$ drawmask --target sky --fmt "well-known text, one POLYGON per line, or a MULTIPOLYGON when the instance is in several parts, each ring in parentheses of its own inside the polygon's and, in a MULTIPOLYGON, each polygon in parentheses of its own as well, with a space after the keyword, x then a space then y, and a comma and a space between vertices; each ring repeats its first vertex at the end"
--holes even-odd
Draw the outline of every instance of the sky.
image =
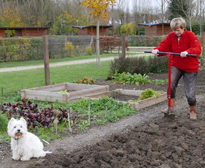
MULTIPOLYGON (((156 8, 160 8, 161 0, 121 0, 122 1, 124 2, 124 7, 122 7, 126 10, 128 5, 129 9, 129 10, 132 14, 133 10, 134 2, 136 2, 141 5, 148 5, 153 7, 155 6, 156 8)), ((116 6, 118 5, 120 0, 117 0, 115 1, 117 1, 116 6)))

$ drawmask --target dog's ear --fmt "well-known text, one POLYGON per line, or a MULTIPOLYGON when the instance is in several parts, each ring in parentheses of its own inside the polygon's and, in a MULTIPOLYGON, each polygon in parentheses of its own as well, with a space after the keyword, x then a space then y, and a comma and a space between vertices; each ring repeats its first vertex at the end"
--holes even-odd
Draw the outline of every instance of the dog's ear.
POLYGON ((17 119, 15 119, 12 117, 9 122, 8 124, 8 128, 9 128, 12 122, 16 120, 17 119))
POLYGON ((26 120, 22 117, 21 116, 20 121, 21 121, 25 124, 27 124, 26 120))
POLYGON ((12 123, 17 119, 11 118, 9 122, 7 128, 9 136, 10 134, 11 128, 10 130, 12 123))

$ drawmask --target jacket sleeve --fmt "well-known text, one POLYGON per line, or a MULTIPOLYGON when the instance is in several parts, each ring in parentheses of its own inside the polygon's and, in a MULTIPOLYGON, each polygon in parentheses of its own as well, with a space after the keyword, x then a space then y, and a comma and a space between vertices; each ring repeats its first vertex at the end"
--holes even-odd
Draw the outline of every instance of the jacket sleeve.
MULTIPOLYGON (((171 38, 169 34, 163 41, 159 43, 158 47, 154 48, 155 49, 159 50, 159 52, 170 52, 170 43, 171 39, 169 38, 171 38)), ((159 54, 158 57, 161 56, 165 56, 168 54, 159 54)))
POLYGON ((190 48, 187 50, 185 50, 189 53, 187 54, 197 54, 197 57, 199 57, 201 53, 202 50, 200 42, 197 37, 193 32, 190 36, 191 43, 190 44, 190 48))

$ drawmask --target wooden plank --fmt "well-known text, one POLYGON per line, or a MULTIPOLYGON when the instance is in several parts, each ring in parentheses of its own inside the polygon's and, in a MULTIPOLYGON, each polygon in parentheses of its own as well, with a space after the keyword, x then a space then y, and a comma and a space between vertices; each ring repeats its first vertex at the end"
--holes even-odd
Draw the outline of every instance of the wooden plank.
POLYGON ((57 100, 57 99, 61 102, 68 101, 70 97, 70 94, 68 93, 65 94, 53 92, 39 91, 29 90, 25 90, 23 91, 25 94, 25 96, 20 99, 35 99, 43 101, 47 100, 53 102, 57 100))
POLYGON ((79 87, 84 89, 98 87, 102 87, 107 86, 109 85, 95 85, 83 84, 71 83, 67 83, 68 85, 68 87, 75 87, 73 86, 79 87))
POLYGON ((74 97, 70 99, 70 102, 76 101, 83 98, 88 98, 95 99, 100 98, 105 96, 109 96, 110 94, 110 92, 100 92, 102 93, 93 94, 95 95, 91 94, 87 94, 86 96, 80 96, 74 97))
POLYGON ((90 88, 99 87, 95 85, 78 84, 72 83, 67 83, 67 90, 72 90, 70 89, 76 90, 80 90, 90 88))
POLYGON ((60 84, 50 85, 39 87, 29 89, 32 90, 43 90, 49 88, 53 88, 61 86, 66 86, 66 83, 62 83, 60 84))
POLYGON ((27 90, 23 90, 25 91, 25 95, 27 96, 27 94, 35 96, 35 95, 44 96, 44 95, 49 96, 54 96, 58 97, 62 96, 62 93, 52 92, 40 91, 25 89, 27 90))
POLYGON ((27 94, 26 99, 30 99, 28 100, 33 99, 35 99, 40 101, 44 101, 55 102, 57 99, 59 102, 63 102, 63 97, 54 97, 42 96, 36 95, 35 97, 32 95, 27 94))
POLYGON ((167 93, 164 93, 158 97, 154 97, 139 101, 137 107, 138 105, 138 109, 140 109, 153 105, 161 102, 167 100, 167 93))
POLYGON ((144 90, 130 90, 118 89, 114 90, 118 92, 119 92, 119 93, 127 95, 140 96, 141 94, 144 90))
POLYGON ((25 90, 21 90, 21 98, 22 100, 25 99, 25 90))
POLYGON ((58 85, 60 86, 46 88, 40 91, 54 92, 57 92, 66 90, 66 86, 64 85, 58 85))
POLYGON ((99 87, 87 89, 79 90, 81 91, 70 92, 70 99, 75 99, 75 97, 79 97, 80 95, 80 97, 84 96, 84 97, 88 95, 95 95, 101 92, 105 92, 109 91, 108 87, 104 86, 105 87, 99 87))
POLYGON ((50 85, 42 87, 34 88, 28 90, 32 90, 47 91, 54 92, 58 91, 62 91, 66 89, 66 84, 64 83, 62 84, 50 85))

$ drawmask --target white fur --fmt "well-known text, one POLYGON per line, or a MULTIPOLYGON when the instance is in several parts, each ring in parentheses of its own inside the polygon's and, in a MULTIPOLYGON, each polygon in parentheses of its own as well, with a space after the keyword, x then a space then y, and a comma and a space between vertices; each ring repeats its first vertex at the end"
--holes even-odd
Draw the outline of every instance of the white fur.
POLYGON ((9 121, 7 129, 8 134, 11 138, 11 147, 13 154, 12 159, 16 160, 20 160, 25 161, 29 160, 33 157, 39 158, 40 157, 44 157, 47 153, 51 153, 53 152, 44 151, 43 148, 43 144, 37 136, 27 131, 27 125, 26 121, 22 116, 19 121, 13 118, 9 121), (19 133, 18 136, 16 136, 16 133, 19 133))

